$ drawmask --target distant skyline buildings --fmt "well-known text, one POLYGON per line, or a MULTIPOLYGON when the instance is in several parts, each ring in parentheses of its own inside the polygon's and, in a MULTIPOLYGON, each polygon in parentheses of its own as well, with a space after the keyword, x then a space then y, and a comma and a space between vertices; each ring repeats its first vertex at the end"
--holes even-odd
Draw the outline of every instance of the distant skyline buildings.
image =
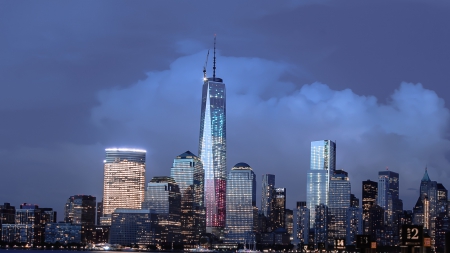
POLYGON ((362 198, 363 220, 363 226, 364 234, 369 234, 371 225, 370 226, 369 220, 370 208, 376 205, 377 201, 378 189, 378 182, 368 180, 362 182, 362 198))
POLYGON ((145 188, 146 150, 137 149, 119 148, 105 148, 106 156, 104 163, 104 173, 103 196, 103 220, 106 224, 110 224, 110 216, 116 208, 129 208, 140 209, 144 200, 145 188))
POLYGON ((334 239, 346 239, 347 216, 347 212, 351 205, 351 186, 348 174, 346 171, 340 170, 335 170, 333 175, 331 176, 329 190, 329 201, 328 205, 329 225, 328 233, 329 237, 328 244, 330 245, 334 245, 334 239))
POLYGON ((311 141, 310 160, 310 168, 307 173, 306 194, 306 198, 307 206, 311 213, 310 216, 310 226, 314 228, 316 206, 321 204, 328 205, 328 200, 329 184, 331 176, 336 168, 336 143, 330 140, 311 141))
POLYGON ((205 173, 205 188, 206 226, 207 232, 218 235, 223 234, 226 220, 226 179, 227 175, 226 160, 226 91, 223 79, 216 77, 215 39, 214 41, 214 56, 213 77, 206 78, 206 70, 204 70, 204 81, 202 91, 200 130, 199 143, 199 156, 202 162, 205 173))

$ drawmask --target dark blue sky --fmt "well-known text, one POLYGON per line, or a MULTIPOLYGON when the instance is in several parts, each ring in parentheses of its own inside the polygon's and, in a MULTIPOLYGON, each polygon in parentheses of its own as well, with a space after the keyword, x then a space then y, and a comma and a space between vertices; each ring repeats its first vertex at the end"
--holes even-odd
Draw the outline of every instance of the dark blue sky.
POLYGON ((449 157, 450 145, 448 132, 450 115, 448 106, 450 77, 450 4, 446 1, 305 1, 226 1, 167 2, 163 1, 1 1, 0 6, 0 114, 1 121, 0 144, 1 173, 0 201, 18 205, 24 201, 62 210, 67 197, 76 194, 91 194, 101 199, 104 147, 134 147, 147 149, 147 178, 168 174, 174 157, 188 149, 197 154, 199 129, 202 72, 207 50, 212 48, 213 35, 217 34, 217 74, 227 85, 228 170, 237 162, 246 162, 252 166, 259 179, 263 173, 276 173, 276 186, 288 188, 288 207, 305 198, 310 141, 322 139, 337 140, 337 168, 348 171, 352 182, 352 190, 357 196, 361 196, 361 180, 376 180, 378 171, 387 167, 400 174, 400 197, 404 199, 405 209, 411 209, 418 196, 417 191, 426 165, 431 177, 450 189, 449 157))

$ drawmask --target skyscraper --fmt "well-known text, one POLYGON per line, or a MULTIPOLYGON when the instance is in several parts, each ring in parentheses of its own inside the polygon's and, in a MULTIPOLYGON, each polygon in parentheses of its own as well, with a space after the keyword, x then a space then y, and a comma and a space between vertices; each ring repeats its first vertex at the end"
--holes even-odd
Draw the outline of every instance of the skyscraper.
POLYGON ((372 206, 376 205, 377 198, 378 192, 378 183, 374 181, 368 180, 362 182, 362 197, 363 219, 363 228, 364 234, 369 234, 370 232, 369 215, 369 211, 372 206))
POLYGON ((387 170, 385 171, 380 171, 378 174, 378 195, 377 204, 385 210, 385 224, 393 224, 395 216, 395 211, 397 211, 397 206, 399 203, 399 174, 392 171, 387 170))
POLYGON ((328 243, 330 245, 334 245, 334 239, 346 239, 347 215, 347 210, 350 206, 351 186, 348 175, 348 173, 342 170, 336 170, 332 176, 330 181, 328 210, 329 216, 328 243))
POLYGON ((327 140, 317 141, 311 142, 311 146, 310 169, 307 174, 307 206, 311 213, 310 216, 310 226, 314 228, 316 206, 321 204, 328 205, 328 195, 330 178, 336 167, 336 145, 333 141, 327 140))
POLYGON ((104 161, 104 176, 103 199, 103 214, 102 221, 104 225, 110 225, 110 216, 116 208, 126 208, 139 209, 144 200, 145 188, 145 167, 146 151, 137 149, 115 148, 109 148, 105 150, 106 152, 106 158, 104 161))
POLYGON ((270 220, 271 226, 272 231, 273 231, 279 228, 285 228, 286 200, 286 188, 275 188, 273 191, 273 195, 270 220))
POLYGON ((172 168, 171 169, 171 177, 177 182, 181 196, 181 232, 183 236, 183 242, 186 244, 193 244, 197 245, 200 239, 201 234, 205 232, 205 225, 204 192, 204 172, 202 164, 199 158, 189 151, 184 152, 186 153, 181 154, 174 159, 172 168))
POLYGON ((297 205, 295 210, 294 208, 293 221, 293 239, 294 245, 298 245, 300 243, 304 244, 308 244, 309 240, 310 220, 310 212, 306 205, 306 201, 300 201, 302 202, 297 202, 297 205))
POLYGON ((213 77, 206 78, 206 69, 205 72, 202 94, 201 115, 199 145, 199 156, 202 162, 205 173, 205 192, 206 222, 207 231, 217 235, 222 234, 226 219, 226 96, 225 85, 221 78, 216 77, 215 72, 216 67, 215 46, 214 47, 214 56, 213 77))
POLYGON ((229 243, 244 243, 243 239, 248 243, 252 243, 255 239, 255 235, 257 228, 257 216, 258 214, 256 204, 256 177, 251 167, 245 163, 238 163, 233 167, 228 176, 226 196, 227 200, 226 232, 226 241, 229 243))
POLYGON ((167 243, 173 242, 178 243, 182 243, 181 232, 181 223, 180 219, 181 209, 181 199, 179 187, 173 178, 165 176, 161 176, 159 177, 153 177, 148 184, 145 196, 145 200, 142 204, 142 209, 147 209, 151 211, 151 213, 157 214, 158 225, 162 228, 161 241, 167 243))
POLYGON ((261 203, 261 210, 262 214, 266 217, 270 217, 271 208, 272 196, 273 190, 275 186, 275 175, 269 174, 266 174, 262 175, 262 182, 261 203))

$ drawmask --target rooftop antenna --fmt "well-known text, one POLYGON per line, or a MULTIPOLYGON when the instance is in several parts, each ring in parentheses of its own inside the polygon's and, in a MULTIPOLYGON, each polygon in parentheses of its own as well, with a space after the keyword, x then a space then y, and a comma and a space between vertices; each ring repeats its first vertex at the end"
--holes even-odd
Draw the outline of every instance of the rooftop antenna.
POLYGON ((209 51, 209 48, 207 54, 205 64, 203 68, 203 75, 204 77, 203 78, 205 82, 207 79, 206 69, 207 67, 209 56, 210 49, 209 51))
POLYGON ((215 82, 215 78, 216 64, 216 34, 214 34, 214 49, 213 64, 213 79, 215 82))

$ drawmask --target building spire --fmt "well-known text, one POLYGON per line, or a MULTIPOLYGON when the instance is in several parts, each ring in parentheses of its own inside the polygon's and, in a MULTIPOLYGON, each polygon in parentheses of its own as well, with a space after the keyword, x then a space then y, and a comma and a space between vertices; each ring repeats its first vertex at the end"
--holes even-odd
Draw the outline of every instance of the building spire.
POLYGON ((213 63, 213 80, 215 81, 216 64, 216 34, 214 34, 214 48, 213 63))
POLYGON ((421 181, 431 181, 428 174, 427 169, 427 168, 426 166, 424 175, 421 181))

